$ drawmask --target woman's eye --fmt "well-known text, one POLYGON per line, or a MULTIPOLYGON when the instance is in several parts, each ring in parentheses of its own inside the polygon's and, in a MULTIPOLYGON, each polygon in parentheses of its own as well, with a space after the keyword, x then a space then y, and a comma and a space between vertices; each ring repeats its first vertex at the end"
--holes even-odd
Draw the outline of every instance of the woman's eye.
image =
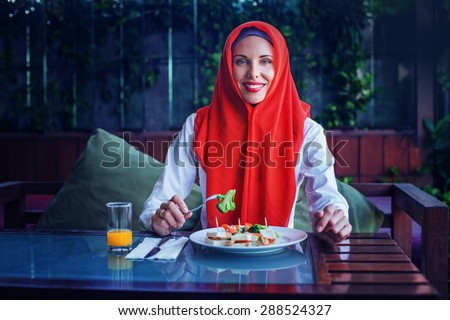
POLYGON ((272 60, 268 59, 264 59, 260 62, 263 64, 271 64, 272 62, 272 60))
POLYGON ((247 60, 245 59, 238 59, 237 61, 236 59, 236 64, 239 65, 243 65, 247 63, 247 60))

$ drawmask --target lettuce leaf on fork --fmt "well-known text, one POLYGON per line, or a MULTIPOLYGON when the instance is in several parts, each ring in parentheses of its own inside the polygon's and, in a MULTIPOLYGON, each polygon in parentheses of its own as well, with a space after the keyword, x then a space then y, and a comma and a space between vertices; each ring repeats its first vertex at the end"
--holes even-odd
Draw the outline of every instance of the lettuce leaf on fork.
POLYGON ((217 206, 218 210, 222 213, 226 213, 226 212, 234 210, 236 206, 234 202, 234 199, 236 192, 235 188, 230 190, 229 189, 225 195, 221 194, 218 194, 217 197, 218 201, 217 206))

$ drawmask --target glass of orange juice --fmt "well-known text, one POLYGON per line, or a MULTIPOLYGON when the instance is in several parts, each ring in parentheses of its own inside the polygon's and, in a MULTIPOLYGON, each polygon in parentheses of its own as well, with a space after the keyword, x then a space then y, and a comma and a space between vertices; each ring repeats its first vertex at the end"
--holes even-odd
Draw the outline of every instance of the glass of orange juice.
POLYGON ((131 249, 132 243, 132 203, 128 202, 111 202, 106 204, 107 216, 107 242, 109 250, 114 251, 127 251, 131 249))

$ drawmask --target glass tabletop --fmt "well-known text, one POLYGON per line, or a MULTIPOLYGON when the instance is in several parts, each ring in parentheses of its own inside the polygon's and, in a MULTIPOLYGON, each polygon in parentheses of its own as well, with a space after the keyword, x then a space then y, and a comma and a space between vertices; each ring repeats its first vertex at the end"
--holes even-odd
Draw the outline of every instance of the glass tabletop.
MULTIPOLYGON (((267 284, 310 284, 314 282, 311 260, 307 253, 308 241, 285 249, 279 252, 270 254, 246 256, 221 253, 188 242, 186 246, 176 260, 127 260, 124 255, 117 255, 109 252, 106 243, 106 235, 28 233, 0 233, 0 284, 7 280, 9 284, 15 279, 19 281, 46 280, 105 281, 114 287, 122 287, 136 283, 188 283, 267 284)), ((145 237, 142 236, 133 236, 133 246, 137 246, 145 237)))

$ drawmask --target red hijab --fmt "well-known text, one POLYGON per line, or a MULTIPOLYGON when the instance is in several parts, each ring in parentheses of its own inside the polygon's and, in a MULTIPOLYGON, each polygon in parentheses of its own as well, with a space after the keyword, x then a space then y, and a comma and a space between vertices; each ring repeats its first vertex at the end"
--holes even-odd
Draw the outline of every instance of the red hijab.
POLYGON ((230 189, 236 189, 236 209, 225 214, 219 212, 214 201, 209 201, 206 206, 208 227, 216 226, 216 216, 220 225, 225 224, 237 224, 239 217, 241 223, 254 223, 265 224, 265 217, 270 226, 287 226, 295 199, 296 191, 295 165, 303 138, 304 121, 309 115, 309 106, 300 100, 290 70, 288 49, 284 38, 276 28, 264 22, 253 21, 242 24, 232 31, 227 40, 223 50, 211 104, 198 110, 194 126, 194 150, 202 168, 206 173, 206 196, 218 193, 224 194, 230 189), (264 100, 254 107, 243 100, 232 73, 232 45, 242 30, 252 26, 266 33, 272 41, 275 75, 264 100))

